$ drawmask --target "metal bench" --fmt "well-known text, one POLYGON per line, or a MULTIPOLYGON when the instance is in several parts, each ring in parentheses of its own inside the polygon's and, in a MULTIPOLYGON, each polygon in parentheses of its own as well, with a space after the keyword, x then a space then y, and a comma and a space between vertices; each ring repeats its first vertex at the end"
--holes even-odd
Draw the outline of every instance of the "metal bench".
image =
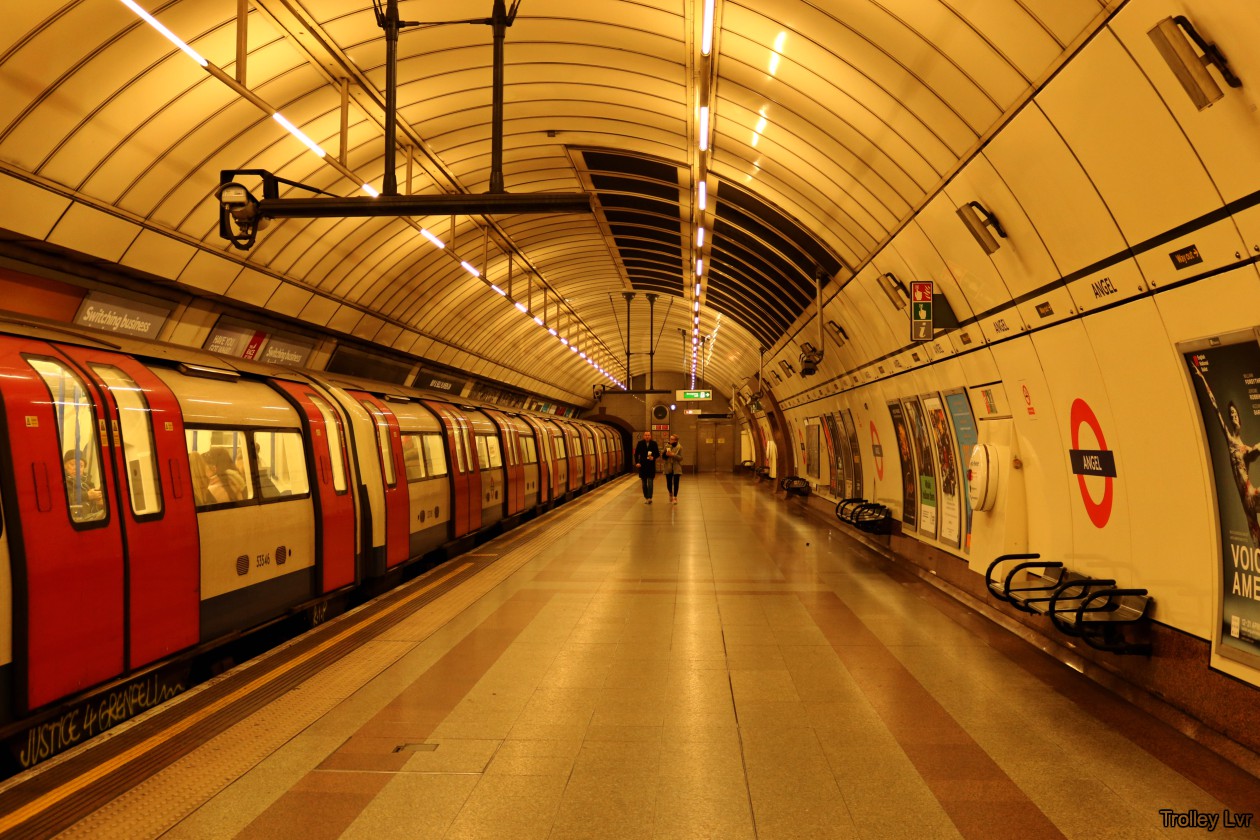
POLYGON ((811 491, 810 485, 807 479, 797 476, 789 476, 782 479, 780 483, 780 487, 787 495, 806 496, 810 495, 811 491))
POLYGON ((836 514, 839 519, 865 532, 875 534, 891 534, 893 521, 890 509, 882 504, 855 497, 841 500, 836 507, 836 514))
POLYGON ((1096 649, 1119 654, 1150 655, 1151 645, 1126 637, 1125 626, 1134 626, 1145 617, 1151 600, 1146 589, 1117 588, 1115 580, 1090 577, 1074 572, 1058 561, 1042 561, 1039 554, 1011 554, 998 556, 986 570, 986 586, 995 598, 1021 611, 1049 616, 1054 627, 1066 635, 1080 639, 1096 649))

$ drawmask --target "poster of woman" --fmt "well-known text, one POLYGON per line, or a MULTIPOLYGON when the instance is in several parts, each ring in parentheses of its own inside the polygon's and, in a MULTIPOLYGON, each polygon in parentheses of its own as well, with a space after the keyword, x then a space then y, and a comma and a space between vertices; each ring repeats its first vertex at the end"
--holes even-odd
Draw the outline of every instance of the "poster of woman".
POLYGON ((1260 486, 1260 469, 1254 469, 1260 457, 1260 347, 1253 337, 1236 343, 1211 346, 1185 353, 1188 370, 1200 406, 1216 490, 1222 555, 1221 560, 1222 610, 1218 652, 1238 658, 1260 657, 1260 486))

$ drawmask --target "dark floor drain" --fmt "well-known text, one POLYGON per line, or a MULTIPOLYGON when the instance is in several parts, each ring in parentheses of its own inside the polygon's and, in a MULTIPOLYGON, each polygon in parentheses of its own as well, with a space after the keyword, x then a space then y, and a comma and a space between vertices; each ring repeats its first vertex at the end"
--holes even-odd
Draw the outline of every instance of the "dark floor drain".
POLYGON ((403 744, 394 748, 393 752, 397 753, 410 751, 411 752, 436 751, 439 745, 431 743, 421 743, 417 744, 403 744))

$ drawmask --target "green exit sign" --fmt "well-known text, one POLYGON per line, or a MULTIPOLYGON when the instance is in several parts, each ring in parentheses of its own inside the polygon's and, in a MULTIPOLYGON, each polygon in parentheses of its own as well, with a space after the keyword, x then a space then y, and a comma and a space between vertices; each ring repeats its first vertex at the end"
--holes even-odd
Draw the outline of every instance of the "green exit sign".
POLYGON ((712 400, 712 390, 686 390, 676 392, 676 399, 680 401, 707 400, 712 400))

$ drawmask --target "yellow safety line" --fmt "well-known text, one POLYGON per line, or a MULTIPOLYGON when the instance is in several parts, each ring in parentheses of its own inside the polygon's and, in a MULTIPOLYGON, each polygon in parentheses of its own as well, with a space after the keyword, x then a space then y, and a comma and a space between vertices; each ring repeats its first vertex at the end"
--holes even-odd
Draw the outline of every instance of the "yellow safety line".
MULTIPOLYGON (((257 684, 276 679, 366 626, 356 623, 307 652, 270 672, 260 675, 226 696, 128 749, 108 761, 77 777, 70 782, 41 796, 15 811, 0 818, 0 833, 16 827, 119 768, 149 749, 157 742, 164 742, 190 728, 254 690, 257 684)), ((399 600, 378 614, 377 619, 387 616, 436 587, 474 566, 474 563, 465 563, 424 587, 399 600)))

